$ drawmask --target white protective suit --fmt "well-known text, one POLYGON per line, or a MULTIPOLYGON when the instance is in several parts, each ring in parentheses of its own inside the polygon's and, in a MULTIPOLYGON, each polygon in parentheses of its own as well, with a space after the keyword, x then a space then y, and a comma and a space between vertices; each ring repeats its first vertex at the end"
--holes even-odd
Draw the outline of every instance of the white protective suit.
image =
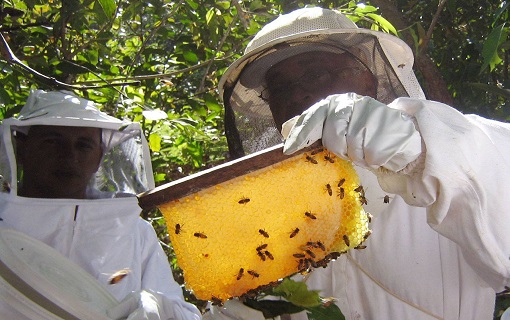
MULTIPOLYGON (((371 171, 356 167, 369 202, 365 209, 374 215, 371 225, 373 232, 366 242, 367 248, 363 250, 352 250, 325 269, 315 270, 306 281, 311 289, 321 290, 322 296, 332 296, 338 299, 338 304, 348 319, 492 319, 496 291, 502 291, 510 282, 510 217, 505 209, 510 203, 510 199, 497 195, 510 186, 510 182, 502 173, 510 169, 510 151, 500 147, 510 136, 510 125, 473 116, 465 116, 443 104, 418 99, 400 98, 388 106, 413 115, 422 138, 425 152, 414 162, 398 174, 385 169, 371 171), (392 202, 386 204, 383 199, 391 191, 392 202)), ((366 135, 365 140, 367 145, 389 137, 366 135)), ((377 127, 376 119, 368 117, 366 127, 377 127)), ((292 319, 307 319, 295 315, 292 319)), ((363 109, 364 105, 353 106, 363 109)))
MULTIPOLYGON (((2 175, 10 184, 10 192, 0 192, 0 228, 8 228, 20 231, 51 246, 63 255, 79 265, 99 281, 119 302, 133 291, 151 290, 170 307, 160 309, 160 316, 165 319, 200 319, 200 313, 195 306, 184 301, 181 287, 175 282, 166 256, 151 225, 140 217, 140 209, 136 196, 125 196, 140 192, 154 186, 147 145, 138 123, 123 122, 98 111, 90 102, 67 93, 38 91, 32 92, 18 118, 5 119, 0 127, 2 131, 2 175), (103 129, 103 142, 106 153, 96 179, 91 183, 89 195, 92 199, 46 199, 21 197, 17 195, 16 168, 14 156, 12 131, 26 132, 29 126, 46 124, 72 126, 98 127, 103 129), (113 273, 126 268, 131 272, 121 281, 113 285, 107 283, 113 273), (132 166, 120 165, 131 160, 132 166)), ((11 312, 9 319, 22 319, 21 315, 0 300, 0 315, 5 316, 11 312)))
MULTIPOLYGON (((373 232, 366 242, 367 248, 363 250, 351 250, 324 269, 317 269, 303 279, 311 289, 319 290, 322 297, 334 297, 347 319, 474 319, 492 319, 496 292, 501 291, 510 284, 510 199, 504 194, 510 187, 510 181, 506 174, 510 169, 510 149, 506 145, 510 139, 510 125, 472 115, 466 116, 446 105, 426 100, 412 69, 413 55, 409 47, 400 39, 381 32, 359 28, 340 12, 317 8, 304 8, 281 16, 262 28, 246 48, 245 55, 232 64, 221 79, 220 86, 227 110, 231 112, 241 139, 256 140, 257 124, 270 123, 262 132, 270 132, 271 115, 268 103, 261 99, 267 70, 282 60, 304 52, 323 51, 341 54, 347 51, 371 71, 378 83, 376 99, 383 103, 376 113, 359 104, 356 119, 343 109, 343 105, 329 98, 319 103, 325 104, 329 114, 304 124, 308 131, 316 130, 328 149, 354 151, 357 157, 347 157, 354 161, 368 200, 365 209, 373 215, 371 226, 373 232), (399 145, 404 134, 393 125, 394 133, 386 129, 389 122, 380 121, 390 108, 404 111, 398 118, 414 123, 420 140, 418 157, 392 171, 372 165, 372 159, 378 158, 378 151, 387 152, 394 147, 395 155, 407 147, 399 145), (386 195, 391 196, 388 204, 383 200, 386 195)), ((307 320, 305 313, 292 315, 292 319, 307 320)), ((260 134, 262 144, 280 143, 265 138, 260 134)), ((254 152, 246 142, 242 140, 245 151, 254 152)))

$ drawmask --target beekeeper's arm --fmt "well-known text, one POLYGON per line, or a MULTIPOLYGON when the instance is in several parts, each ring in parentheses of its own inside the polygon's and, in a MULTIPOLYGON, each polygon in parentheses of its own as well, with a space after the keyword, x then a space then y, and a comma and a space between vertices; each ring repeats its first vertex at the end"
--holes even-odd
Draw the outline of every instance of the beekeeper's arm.
MULTIPOLYGON (((449 106, 435 102, 401 97, 387 106, 371 98, 358 96, 354 94, 333 95, 316 104, 299 116, 286 140, 284 152, 291 153, 321 139, 324 146, 335 154, 360 166, 371 169, 377 176, 381 186, 386 192, 400 194, 409 205, 427 207, 428 223, 436 231, 455 242, 461 247, 464 257, 481 278, 497 291, 501 291, 506 286, 510 285, 510 231, 510 198, 506 193, 510 188, 510 145, 510 125, 473 116, 465 116, 449 106)), ((290 130, 287 123, 283 130, 290 130)))
POLYGON ((144 241, 142 253, 144 266, 142 276, 141 290, 133 292, 128 295, 115 307, 107 311, 107 315, 113 319, 118 319, 139 320, 143 319, 156 320, 170 319, 175 320, 194 320, 201 319, 200 311, 192 304, 185 301, 183 296, 182 289, 174 279, 168 261, 167 257, 160 245, 155 232, 149 224, 144 224, 141 233, 144 241))

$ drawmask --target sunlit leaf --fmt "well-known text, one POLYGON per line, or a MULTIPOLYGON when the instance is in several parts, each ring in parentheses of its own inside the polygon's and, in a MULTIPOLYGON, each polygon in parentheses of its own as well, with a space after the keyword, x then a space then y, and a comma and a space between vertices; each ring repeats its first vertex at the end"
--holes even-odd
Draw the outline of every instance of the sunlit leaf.
POLYGON ((153 110, 146 110, 142 112, 143 115, 146 119, 155 121, 164 119, 168 118, 168 117, 167 113, 159 109, 155 109, 153 110))
POLYGON ((313 290, 308 290, 306 283, 302 282, 298 282, 290 279, 289 278, 285 278, 280 285, 273 289, 273 293, 283 297, 290 302, 298 306, 306 307, 310 307, 317 306, 321 304, 321 300, 319 295, 319 291, 313 290))
POLYGON ((505 22, 493 29, 487 38, 483 45, 482 54, 484 61, 480 72, 483 72, 489 65, 491 72, 496 65, 502 62, 502 59, 499 57, 498 52, 499 45, 505 40, 507 39, 507 31, 505 28, 505 22))
POLYGON ((184 57, 188 62, 195 63, 198 61, 198 57, 194 52, 190 51, 185 51, 183 55, 184 57))
POLYGON ((152 151, 156 152, 160 151, 161 147, 161 143, 162 139, 160 135, 155 133, 153 133, 149 135, 149 137, 148 141, 149 147, 152 151))
POLYGON ((376 14, 368 13, 367 16, 371 18, 375 21, 379 23, 379 24, 383 29, 385 31, 393 34, 396 35, 398 34, 397 31, 393 25, 387 20, 381 16, 376 14))

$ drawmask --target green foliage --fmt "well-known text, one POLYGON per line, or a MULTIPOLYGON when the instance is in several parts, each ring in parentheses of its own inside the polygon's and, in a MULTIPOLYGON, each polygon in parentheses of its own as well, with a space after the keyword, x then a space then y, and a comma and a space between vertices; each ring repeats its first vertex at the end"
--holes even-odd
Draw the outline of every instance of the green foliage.
POLYGON ((272 291, 274 295, 283 297, 288 301, 298 306, 305 307, 313 307, 321 305, 321 300, 318 291, 314 290, 308 290, 307 285, 302 282, 297 282, 287 278, 285 278, 282 283, 278 286, 272 291))
MULTIPOLYGON (((508 23, 510 16, 510 2, 486 0, 480 1, 469 0, 461 2, 452 0, 447 0, 444 9, 437 13, 437 3, 423 0, 415 1, 398 0, 398 9, 402 11, 402 16, 408 23, 407 29, 400 30, 401 34, 409 32, 414 38, 414 48, 423 50, 433 61, 441 75, 447 84, 454 101, 454 107, 466 113, 474 113, 491 118, 506 120, 510 118, 510 104, 506 93, 510 87, 509 70, 509 56, 510 44, 508 23), (435 27, 428 30, 434 18, 438 18, 435 27), (426 41, 428 32, 431 37, 426 41)), ((436 80, 429 78, 428 83, 436 80)))
POLYGON ((297 282, 287 277, 277 286, 262 293, 256 298, 247 299, 244 303, 248 306, 262 312, 265 318, 274 318, 283 314, 291 314, 306 311, 309 320, 340 320, 345 319, 337 305, 333 303, 333 299, 325 299, 321 298, 318 291, 308 289, 306 283, 302 282, 297 282), (283 300, 265 299, 267 295, 274 297, 281 297, 283 300))

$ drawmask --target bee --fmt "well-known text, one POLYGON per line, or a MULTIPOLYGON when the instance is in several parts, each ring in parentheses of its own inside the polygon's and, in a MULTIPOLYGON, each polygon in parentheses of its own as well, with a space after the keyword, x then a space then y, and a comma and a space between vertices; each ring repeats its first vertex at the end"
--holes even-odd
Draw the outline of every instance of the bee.
POLYGON ((366 248, 368 246, 364 245, 360 245, 362 244, 359 245, 355 247, 354 248, 354 249, 361 250, 366 248))
POLYGON ((259 246, 255 249, 258 251, 260 251, 266 248, 267 248, 268 244, 263 244, 259 246))
POLYGON ((194 234, 195 237, 204 239, 208 237, 204 234, 199 232, 197 232, 195 233, 194 234))
POLYGON ((314 258, 317 256, 310 250, 306 250, 306 252, 310 257, 314 258))
POLYGON ((332 189, 330 184, 328 184, 330 183, 326 184, 326 188, 329 195, 332 196, 332 189))
POLYGON ((244 268, 240 268, 238 273, 236 279, 239 280, 241 279, 244 273, 244 268))
POLYGON ((329 254, 329 258, 333 260, 337 259, 342 253, 340 252, 332 252, 330 253, 329 254))
POLYGON ((260 251, 257 251, 257 254, 263 262, 264 260, 265 262, 266 258, 265 254, 260 251))
POLYGON ((362 185, 359 185, 358 187, 354 189, 354 191, 359 193, 364 196, 365 194, 364 189, 362 185))
POLYGON ((293 254, 294 257, 299 258, 305 258, 305 254, 299 253, 295 253, 297 254, 293 254))
POLYGON ((212 305, 218 306, 222 306, 223 304, 222 300, 214 296, 213 297, 212 295, 211 300, 212 305))
POLYGON ((390 198, 389 195, 385 195, 383 199, 383 202, 387 204, 388 203, 390 202, 390 198))
POLYGON ((258 278, 260 275, 256 272, 252 270, 248 270, 247 273, 248 273, 254 277, 258 278))
POLYGON ((363 238, 363 240, 365 240, 371 235, 372 231, 370 230, 368 230, 365 234, 363 238))
POLYGON ((312 241, 308 241, 307 243, 306 241, 306 246, 310 247, 315 248, 317 247, 317 243, 312 241))
POLYGON ((313 220, 317 219, 316 218, 316 216, 310 212, 308 210, 306 213, 305 211, 305 216, 313 220))
POLYGON ((296 228, 291 232, 290 237, 291 238, 295 237, 299 232, 300 231, 299 228, 296 228))
POLYGON ((321 241, 317 241, 317 242, 316 244, 318 248, 319 248, 323 251, 327 250, 326 249, 324 245, 321 241))
POLYGON ((112 274, 107 282, 111 285, 115 284, 119 282, 127 276, 131 271, 130 269, 122 269, 112 274))
POLYGON ((345 243, 349 248, 350 245, 350 241, 348 236, 347 235, 343 235, 343 239, 345 243))
POLYGON ((181 231, 181 226, 180 224, 176 224, 175 227, 175 234, 179 234, 181 231))
POLYGON ((364 195, 360 195, 360 203, 363 205, 367 205, 368 203, 368 202, 365 196, 364 195))
POLYGON ((330 297, 326 297, 328 298, 321 298, 321 300, 322 306, 327 308, 328 307, 337 300, 335 299, 337 298, 330 297))
POLYGON ((340 179, 337 186, 340 188, 344 184, 345 180, 345 178, 341 178, 343 179, 340 179))
POLYGON ((367 218, 369 223, 371 223, 373 217, 372 214, 371 214, 367 212, 367 218))
POLYGON ((312 152, 311 150, 311 155, 315 155, 325 150, 322 148, 318 148, 314 150, 312 152))
POLYGON ((341 200, 344 199, 345 195, 345 191, 344 188, 340 187, 338 192, 338 196, 341 200))
POLYGON ((2 186, 2 187, 1 191, 3 192, 10 193, 11 189, 9 182, 5 181, 3 181, 2 186))
POLYGON ((263 229, 259 229, 258 232, 266 238, 269 238, 269 234, 263 229))
POLYGON ((268 251, 266 251, 264 252, 267 257, 271 260, 274 260, 274 256, 268 251))
POLYGON ((405 63, 401 63, 403 64, 400 64, 396 67, 401 68, 403 69, 404 68, 406 64, 405 63))
POLYGON ((11 189, 10 186, 9 182, 3 177, 5 176, 0 175, 1 191, 1 192, 5 192, 9 193, 11 189))
POLYGON ((332 163, 336 162, 335 161, 331 156, 331 155, 329 152, 328 154, 324 156, 324 159, 329 162, 332 163))
POLYGON ((314 164, 318 164, 317 160, 311 156, 310 156, 306 154, 305 153, 306 159, 306 161, 311 163, 314 164))
POLYGON ((240 204, 245 204, 251 201, 249 200, 251 199, 244 197, 242 198, 237 202, 240 204))
POLYGON ((304 259, 300 259, 298 262, 298 269, 299 271, 303 270, 305 266, 305 262, 304 259))

